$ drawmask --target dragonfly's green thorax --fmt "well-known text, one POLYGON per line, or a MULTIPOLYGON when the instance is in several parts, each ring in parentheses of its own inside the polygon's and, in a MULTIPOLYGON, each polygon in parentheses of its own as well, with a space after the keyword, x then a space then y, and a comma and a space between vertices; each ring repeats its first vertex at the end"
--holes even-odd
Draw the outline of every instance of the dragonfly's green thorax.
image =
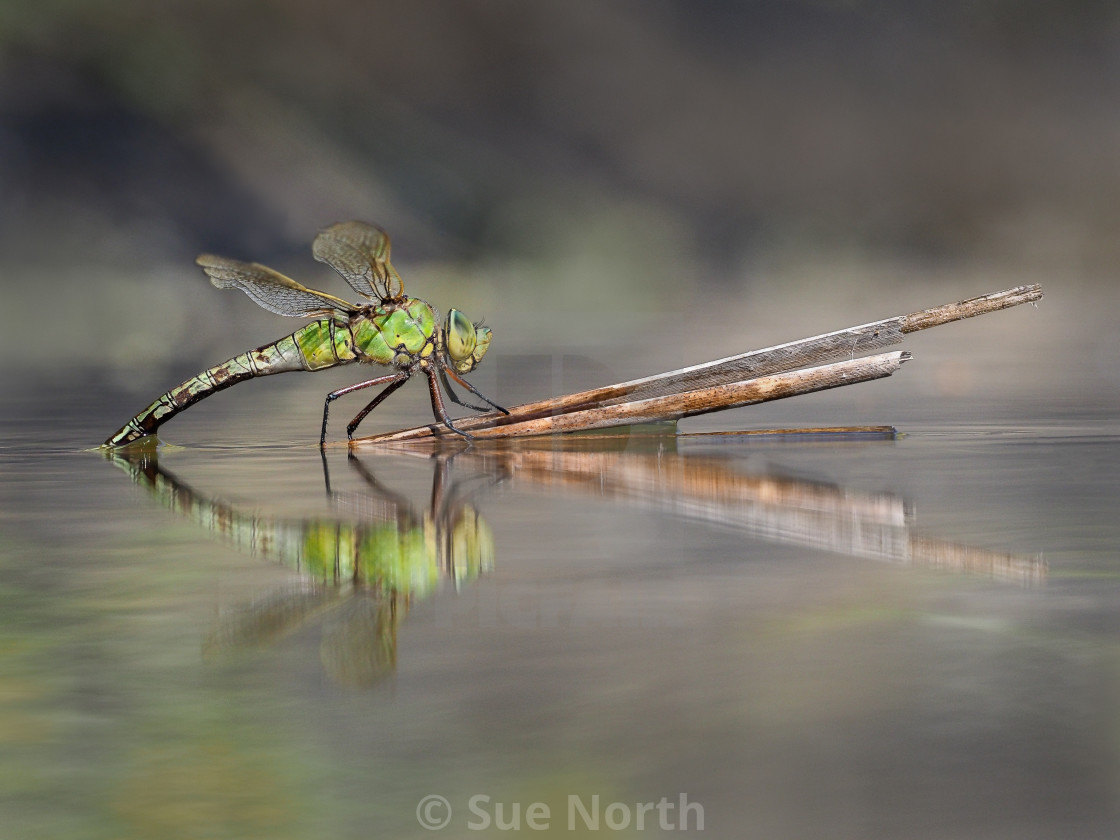
POLYGON ((439 327, 435 310, 425 301, 413 297, 399 301, 361 308, 349 316, 337 315, 315 321, 295 332, 291 337, 305 360, 304 369, 315 370, 354 361, 372 363, 410 370, 435 354, 443 352, 458 372, 465 373, 475 368, 488 348, 490 341, 490 329, 475 325, 458 310, 451 310, 443 327, 439 327))
POLYGON ((340 315, 316 321, 295 332, 293 338, 305 359, 307 369, 313 370, 353 361, 360 361, 407 369, 435 353, 439 343, 435 313, 429 303, 411 297, 399 303, 390 303, 361 308, 347 318, 340 315))
POLYGON ((354 342, 359 354, 372 362, 404 368, 432 355, 437 348, 436 315, 432 307, 421 299, 409 298, 398 304, 384 304, 374 307, 370 316, 356 315, 351 320, 354 342))

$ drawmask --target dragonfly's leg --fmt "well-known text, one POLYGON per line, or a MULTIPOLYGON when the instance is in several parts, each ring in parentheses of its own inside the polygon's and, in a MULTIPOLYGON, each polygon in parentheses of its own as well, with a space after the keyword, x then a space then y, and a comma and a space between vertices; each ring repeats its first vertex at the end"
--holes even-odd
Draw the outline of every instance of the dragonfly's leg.
MULTIPOLYGON (((459 376, 455 371, 449 368, 441 366, 441 373, 444 372, 462 386, 472 393, 480 398, 493 408, 507 415, 511 414, 507 409, 493 402, 476 388, 464 379, 459 376)), ((460 402, 456 398, 455 402, 460 402)), ((476 406, 466 406, 474 408, 476 406)), ((466 405, 464 402, 459 404, 466 405)))
POLYGON ((330 403, 340 397, 356 391, 375 386, 390 383, 402 377, 406 379, 409 374, 401 372, 380 377, 350 386, 329 393, 325 398, 323 419, 320 446, 325 444, 328 416, 330 403))
POLYGON ((433 411, 438 419, 446 425, 448 429, 470 441, 474 439, 472 435, 455 427, 446 410, 441 394, 435 369, 430 365, 423 368, 428 377, 433 411))
POLYGON ((389 515, 399 520, 402 517, 411 517, 412 504, 408 498, 388 488, 377 479, 369 468, 350 450, 348 454, 348 463, 360 476, 365 483, 369 485, 375 495, 371 497, 381 500, 389 509, 389 515))
POLYGON ((451 386, 448 380, 444 369, 440 368, 439 375, 443 390, 451 401, 459 405, 476 411, 485 413, 490 410, 488 407, 475 404, 460 398, 451 386))
POLYGON ((401 373, 395 380, 390 382, 385 389, 378 394, 363 410, 359 412, 347 426, 347 433, 348 439, 352 439, 353 432, 369 413, 373 410, 386 398, 405 383, 410 375, 406 373, 401 373))

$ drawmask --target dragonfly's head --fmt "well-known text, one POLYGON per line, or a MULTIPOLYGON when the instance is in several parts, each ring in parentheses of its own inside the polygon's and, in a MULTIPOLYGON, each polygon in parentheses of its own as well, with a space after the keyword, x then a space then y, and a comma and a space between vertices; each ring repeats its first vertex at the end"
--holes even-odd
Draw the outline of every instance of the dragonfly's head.
POLYGON ((491 330, 487 327, 473 323, 460 310, 450 309, 444 327, 444 348, 456 372, 463 374, 471 372, 479 363, 489 347, 491 340, 491 330))
POLYGON ((491 334, 488 327, 476 324, 456 308, 447 313, 447 320, 444 326, 444 347, 451 362, 457 373, 470 373, 482 362, 491 341, 491 334))

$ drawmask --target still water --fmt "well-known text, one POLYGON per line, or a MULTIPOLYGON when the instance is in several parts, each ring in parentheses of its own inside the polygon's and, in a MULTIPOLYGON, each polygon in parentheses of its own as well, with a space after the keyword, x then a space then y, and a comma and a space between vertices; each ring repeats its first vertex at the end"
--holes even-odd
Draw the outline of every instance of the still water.
POLYGON ((1103 417, 979 425, 918 421, 898 425, 899 435, 707 437, 636 431, 619 437, 533 444, 320 453, 307 438, 228 431, 205 414, 159 450, 116 459, 86 450, 119 424, 118 410, 31 446, 26 423, 11 415, 0 458, 0 836, 15 838, 267 838, 467 837, 552 832, 569 836, 663 836, 688 831, 714 837, 1104 837, 1120 832, 1120 516, 1120 428, 1103 417))

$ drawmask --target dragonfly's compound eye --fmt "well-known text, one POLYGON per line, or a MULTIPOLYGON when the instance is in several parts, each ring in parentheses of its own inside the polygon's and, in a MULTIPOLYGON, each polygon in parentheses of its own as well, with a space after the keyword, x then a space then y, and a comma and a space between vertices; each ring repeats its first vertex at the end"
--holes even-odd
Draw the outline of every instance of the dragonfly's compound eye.
POLYGON ((477 340, 476 329, 473 323, 462 313, 454 308, 449 311, 446 329, 446 346, 448 354, 458 368, 462 362, 470 362, 476 347, 477 340))
POLYGON ((492 336, 490 328, 483 326, 479 326, 475 329, 476 337, 476 345, 472 355, 472 368, 478 364, 486 352, 491 342, 492 336))

